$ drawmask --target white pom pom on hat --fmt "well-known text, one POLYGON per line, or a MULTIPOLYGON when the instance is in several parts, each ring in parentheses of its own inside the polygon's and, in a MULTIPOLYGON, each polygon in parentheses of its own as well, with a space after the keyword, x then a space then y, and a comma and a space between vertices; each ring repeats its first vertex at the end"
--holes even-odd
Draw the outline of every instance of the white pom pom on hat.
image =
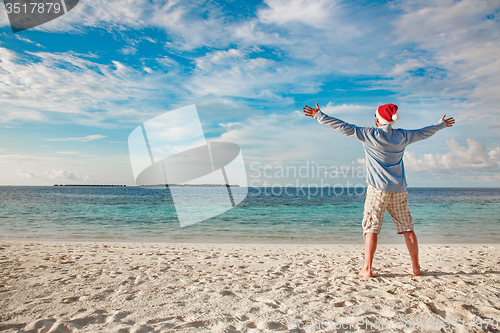
POLYGON ((390 125, 392 124, 399 119, 399 117, 396 113, 398 109, 397 105, 391 104, 386 104, 378 107, 376 112, 376 116, 378 120, 379 123, 383 125, 390 125))

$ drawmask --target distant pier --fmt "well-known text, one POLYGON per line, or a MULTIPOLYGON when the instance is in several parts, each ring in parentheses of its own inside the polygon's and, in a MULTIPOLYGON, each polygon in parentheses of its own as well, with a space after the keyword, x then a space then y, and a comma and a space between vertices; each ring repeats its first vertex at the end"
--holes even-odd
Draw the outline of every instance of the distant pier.
POLYGON ((69 186, 87 187, 125 187, 128 185, 112 185, 92 184, 55 184, 52 186, 64 186, 62 187, 69 186))
POLYGON ((239 187, 241 186, 237 185, 217 184, 157 184, 153 185, 140 185, 140 187, 239 187))

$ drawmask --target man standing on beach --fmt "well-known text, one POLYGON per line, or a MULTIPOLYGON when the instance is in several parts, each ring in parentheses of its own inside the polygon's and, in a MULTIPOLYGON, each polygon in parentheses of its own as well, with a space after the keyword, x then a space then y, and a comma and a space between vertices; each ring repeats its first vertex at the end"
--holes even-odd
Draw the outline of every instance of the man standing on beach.
POLYGON ((359 127, 326 115, 320 109, 317 102, 315 110, 307 105, 302 109, 306 116, 313 117, 320 123, 326 125, 343 134, 357 139, 362 142, 365 151, 368 189, 367 189, 363 220, 363 228, 365 239, 365 261, 362 269, 359 274, 365 277, 372 277, 372 263, 377 244, 377 236, 380 232, 386 209, 393 219, 398 234, 403 234, 412 262, 412 270, 408 270, 408 274, 417 275, 421 274, 418 258, 418 245, 416 236, 413 230, 413 219, 409 211, 407 189, 403 161, 404 149, 410 144, 430 137, 441 129, 453 126, 455 121, 452 117, 447 119, 443 116, 437 124, 416 130, 392 129, 391 125, 399 118, 397 114, 398 107, 393 104, 386 104, 378 107, 375 114, 375 121, 376 127, 359 127))

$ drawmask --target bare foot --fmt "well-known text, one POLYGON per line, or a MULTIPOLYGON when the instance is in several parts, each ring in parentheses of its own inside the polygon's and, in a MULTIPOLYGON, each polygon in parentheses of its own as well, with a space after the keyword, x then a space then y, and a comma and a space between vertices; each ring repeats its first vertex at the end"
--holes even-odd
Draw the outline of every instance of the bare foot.
POLYGON ((368 270, 362 269, 358 274, 363 277, 373 277, 373 275, 371 271, 372 270, 368 270))
POLYGON ((420 276, 421 274, 421 273, 420 269, 414 269, 410 270, 411 269, 405 271, 405 272, 411 275, 420 276))

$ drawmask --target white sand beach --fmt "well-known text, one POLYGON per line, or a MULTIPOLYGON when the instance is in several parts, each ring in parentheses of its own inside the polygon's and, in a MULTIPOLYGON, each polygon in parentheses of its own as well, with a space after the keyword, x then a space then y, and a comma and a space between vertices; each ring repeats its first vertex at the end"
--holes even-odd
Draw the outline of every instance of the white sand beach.
POLYGON ((363 260, 363 245, 257 244, 163 244, 141 243, 8 241, 0 241, 0 332, 269 332, 274 331, 291 332, 398 331, 403 332, 450 331, 454 323, 457 332, 484 331, 499 332, 500 325, 500 245, 421 245, 420 254, 423 276, 409 276, 403 272, 410 267, 410 260, 404 245, 379 245, 374 262, 375 278, 360 278, 356 274, 363 260))

